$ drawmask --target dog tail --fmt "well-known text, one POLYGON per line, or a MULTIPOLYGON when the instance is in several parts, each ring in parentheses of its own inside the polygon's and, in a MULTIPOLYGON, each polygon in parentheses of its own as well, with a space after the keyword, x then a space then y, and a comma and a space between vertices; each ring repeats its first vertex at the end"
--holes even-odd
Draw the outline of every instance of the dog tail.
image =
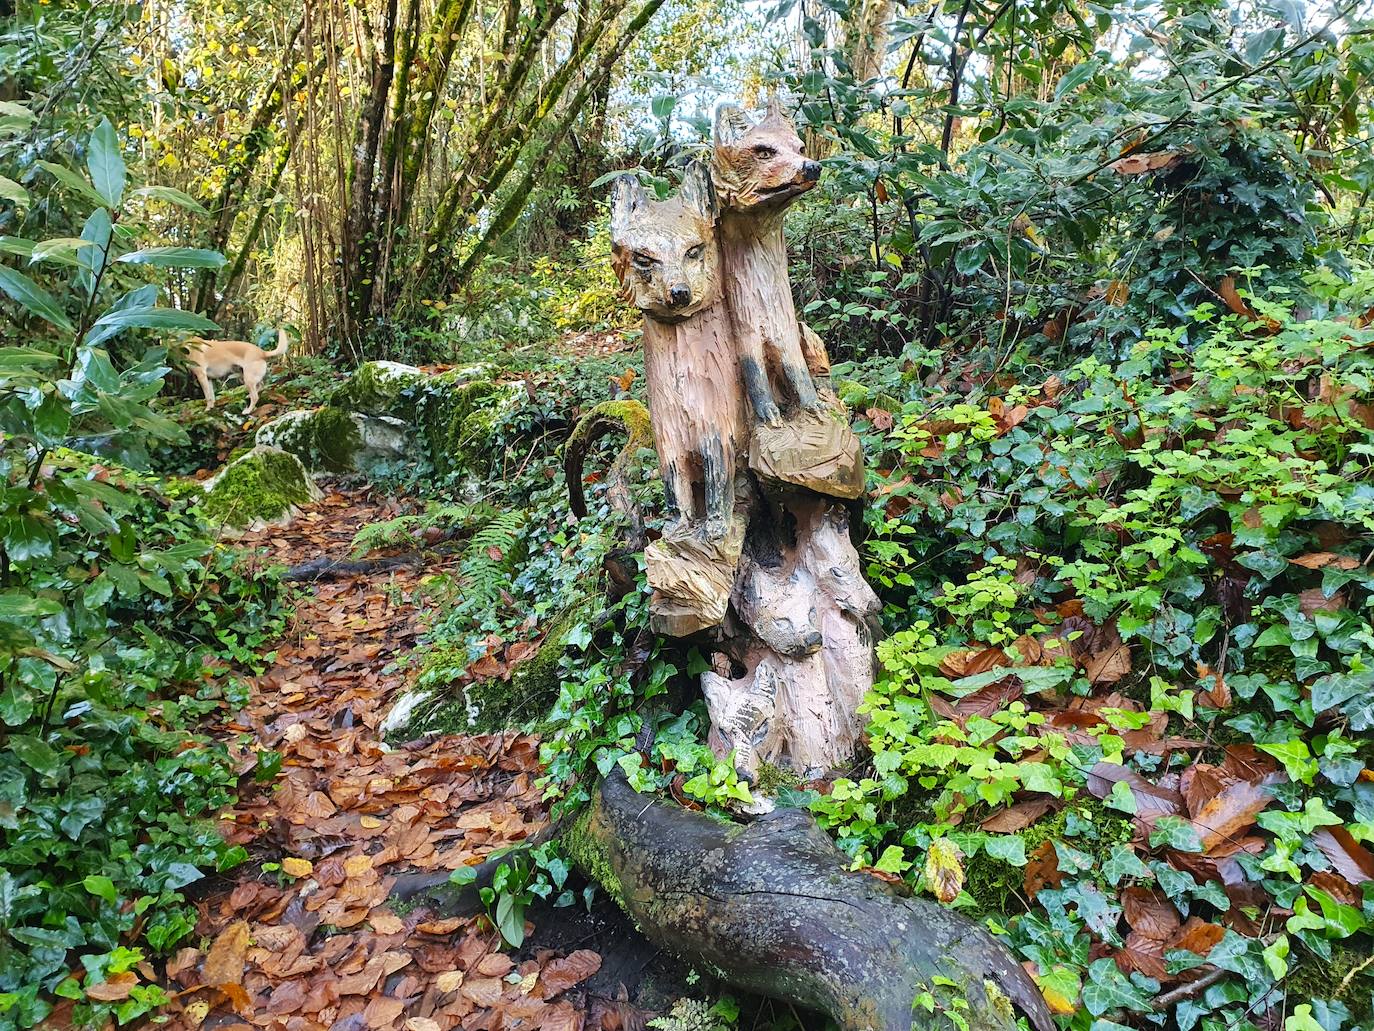
POLYGON ((279 357, 285 355, 289 349, 290 339, 285 329, 282 328, 278 330, 278 342, 276 347, 272 350, 264 352, 266 357, 279 357))

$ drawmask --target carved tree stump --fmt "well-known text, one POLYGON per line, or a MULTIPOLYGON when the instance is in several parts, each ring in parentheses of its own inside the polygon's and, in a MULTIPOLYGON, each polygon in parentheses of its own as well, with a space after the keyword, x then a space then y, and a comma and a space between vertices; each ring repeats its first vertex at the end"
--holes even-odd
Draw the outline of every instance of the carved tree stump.
MULTIPOLYGON (((865 484, 861 447, 829 385, 829 363, 818 337, 798 323, 788 280, 782 211, 817 182, 821 166, 805 158, 797 133, 774 104, 757 123, 732 106, 718 112, 713 181, 701 166, 692 166, 677 197, 651 201, 629 176, 617 181, 612 204, 613 264, 627 295, 643 312, 649 406, 667 498, 676 519, 665 535, 645 548, 654 629, 711 647, 716 669, 702 675, 714 749, 752 779, 763 761, 809 775, 848 765, 863 729, 856 709, 872 685, 879 600, 863 578, 842 502, 861 496, 865 484)), ((646 803, 617 775, 605 781, 573 841, 575 858, 616 895, 646 933, 686 958, 712 964, 731 983, 823 1010, 846 1031, 907 1031, 923 1018, 912 1001, 940 975, 965 991, 977 1029, 1014 1027, 1013 1004, 1044 1030, 1051 1024, 1038 990, 1007 950, 974 924, 932 903, 902 898, 873 878, 848 872, 848 861, 804 813, 775 813, 747 827, 724 825, 678 808, 646 803)))

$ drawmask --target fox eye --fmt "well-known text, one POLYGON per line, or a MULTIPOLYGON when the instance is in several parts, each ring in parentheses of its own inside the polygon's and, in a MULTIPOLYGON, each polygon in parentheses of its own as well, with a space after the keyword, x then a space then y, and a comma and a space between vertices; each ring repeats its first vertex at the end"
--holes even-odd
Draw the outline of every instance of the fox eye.
POLYGON ((699 243, 688 250, 685 255, 687 259, 695 260, 701 257, 704 251, 704 244, 699 243))
POLYGON ((649 255, 642 252, 638 252, 633 255, 633 262, 636 267, 643 269, 651 268, 656 263, 656 259, 649 255))
POLYGON ((777 152, 773 147, 765 145, 757 145, 752 148, 754 156, 765 159, 775 157, 777 152))

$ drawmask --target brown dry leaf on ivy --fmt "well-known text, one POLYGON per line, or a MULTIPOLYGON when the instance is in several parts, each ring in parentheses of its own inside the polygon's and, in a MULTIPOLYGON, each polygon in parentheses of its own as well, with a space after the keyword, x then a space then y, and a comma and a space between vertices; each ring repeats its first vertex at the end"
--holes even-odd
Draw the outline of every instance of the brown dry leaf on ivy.
POLYGON ((1312 840, 1331 864, 1334 872, 1353 884, 1374 880, 1374 853, 1360 843, 1342 826, 1320 828, 1312 835, 1312 840))
POLYGON ((1359 567, 1360 563, 1358 559, 1350 556, 1343 556, 1330 552, 1315 552, 1287 559, 1292 564, 1315 570, 1332 566, 1341 570, 1351 570, 1359 567))
POLYGON ((1055 799, 1042 797, 1018 803, 1010 807, 997 810, 979 825, 984 832, 1004 834, 1019 832, 1030 826, 1057 805, 1055 799))
POLYGON ((1045 887, 1057 888, 1063 882, 1064 874, 1059 868, 1057 853, 1052 841, 1047 840, 1040 843, 1031 854, 1024 871, 1023 886, 1026 893, 1032 899, 1045 887))
POLYGON ((1160 151, 1156 152, 1133 153, 1109 163, 1107 167, 1119 175, 1137 175, 1169 167, 1181 160, 1184 155, 1184 151, 1160 151))

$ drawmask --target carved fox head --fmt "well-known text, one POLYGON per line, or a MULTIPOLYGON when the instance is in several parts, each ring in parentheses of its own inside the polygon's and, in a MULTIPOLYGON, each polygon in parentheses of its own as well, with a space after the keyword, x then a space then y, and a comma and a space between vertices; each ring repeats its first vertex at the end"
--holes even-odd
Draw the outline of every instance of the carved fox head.
POLYGON ((736 105, 723 105, 716 112, 714 137, 714 174, 722 204, 727 208, 744 211, 785 207, 817 183, 822 166, 804 155, 800 137, 783 113, 780 102, 775 97, 770 100, 764 117, 756 122, 736 105))
POLYGON ((721 285, 718 247, 715 236, 716 200, 709 169, 695 161, 688 169, 678 193, 664 202, 650 199, 636 179, 628 175, 617 178, 613 184, 611 224, 613 266, 627 299, 655 320, 674 322, 684 319, 719 301, 721 285))

